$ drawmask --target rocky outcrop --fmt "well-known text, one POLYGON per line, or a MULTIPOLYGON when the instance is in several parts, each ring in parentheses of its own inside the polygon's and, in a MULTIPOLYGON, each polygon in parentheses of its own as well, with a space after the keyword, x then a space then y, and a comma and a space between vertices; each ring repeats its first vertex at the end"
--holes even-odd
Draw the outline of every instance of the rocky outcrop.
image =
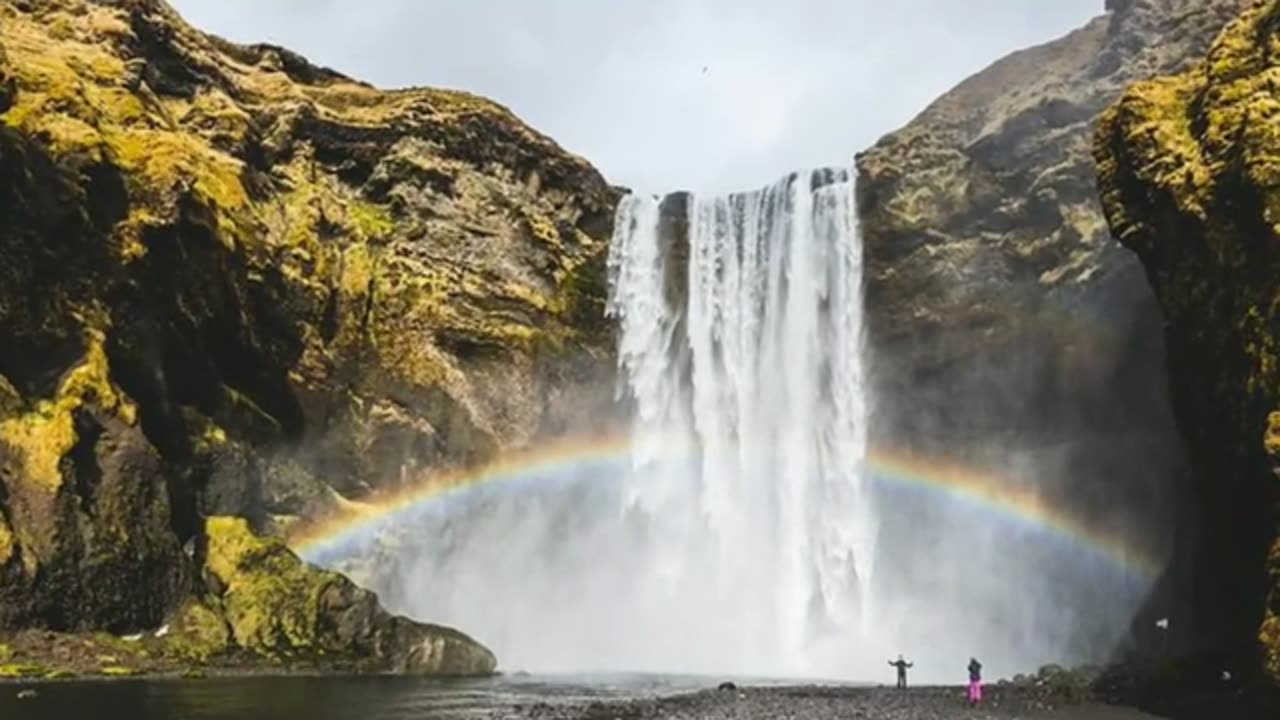
MULTIPOLYGON (((202 604, 190 606, 182 618, 192 618, 201 614, 226 618, 226 638, 236 646, 266 657, 329 654, 357 655, 369 668, 438 675, 474 675, 492 673, 497 661, 491 652, 455 629, 418 623, 385 613, 372 592, 358 588, 340 574, 307 568, 280 540, 255 537, 242 518, 219 517, 208 519, 203 559, 211 593, 202 604)), ((207 621, 180 623, 174 636, 199 647, 220 635, 205 631, 207 621)))
POLYGON ((1280 682, 1280 542, 1277 538, 1277 505, 1280 495, 1277 431, 1280 421, 1280 269, 1280 99, 1280 54, 1275 41, 1280 22, 1280 2, 1259 0, 1222 33, 1206 59, 1185 73, 1138 84, 1107 112, 1098 129, 1096 149, 1103 202, 1114 234, 1141 258, 1164 313, 1174 403, 1195 471, 1197 498, 1204 522, 1204 542, 1197 569, 1200 592, 1211 599, 1225 637, 1262 650, 1264 667, 1280 682))
MULTIPOLYGON (((1137 543, 1160 555, 1171 551, 1163 529, 1174 514, 1191 512, 1191 496, 1174 508, 1172 478, 1185 477, 1185 466, 1167 398, 1159 309, 1134 257, 1111 238, 1097 198, 1091 142, 1094 119, 1134 81, 1189 67, 1246 0, 1137 0, 1105 4, 1110 12, 1058 40, 1012 54, 959 84, 909 123, 857 157, 859 213, 866 254, 866 296, 876 398, 875 439, 986 466, 1034 467, 1036 484, 1062 505, 1107 515, 1137 543)), ((1178 583, 1171 575, 1151 611, 1165 613, 1178 583)), ((1182 546, 1193 542, 1192 521, 1184 516, 1182 546)))
POLYGON ((603 316, 603 263, 617 193, 593 169, 492 102, 463 93, 425 89, 383 92, 314 65, 279 47, 234 45, 191 29, 161 0, 0 2, 0 258, 0 526, 0 627, 36 626, 64 630, 153 628, 202 591, 197 547, 206 541, 205 516, 240 516, 258 530, 276 530, 431 471, 472 463, 586 423, 606 425, 611 345, 603 316))

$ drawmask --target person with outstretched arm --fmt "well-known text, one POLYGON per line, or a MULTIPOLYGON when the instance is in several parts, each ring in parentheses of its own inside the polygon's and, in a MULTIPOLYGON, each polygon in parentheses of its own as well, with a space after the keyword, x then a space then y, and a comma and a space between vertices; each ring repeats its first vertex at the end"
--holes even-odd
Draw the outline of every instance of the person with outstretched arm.
POLYGON ((897 672, 897 682, 896 687, 899 689, 906 689, 907 685, 906 672, 907 668, 912 667, 914 663, 906 662, 900 653, 896 661, 889 661, 889 665, 896 668, 897 672))
POLYGON ((982 666, 980 662, 971 657, 968 667, 969 676, 968 695, 968 701, 971 706, 977 706, 982 700, 981 670, 982 666))

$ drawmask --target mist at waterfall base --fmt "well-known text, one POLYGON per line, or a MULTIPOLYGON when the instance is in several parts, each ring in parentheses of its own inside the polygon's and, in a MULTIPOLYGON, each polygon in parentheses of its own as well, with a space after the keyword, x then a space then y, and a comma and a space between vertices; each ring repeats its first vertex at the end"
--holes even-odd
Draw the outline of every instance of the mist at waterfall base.
MULTIPOLYGON (((761 191, 716 198, 629 196, 619 208, 610 259, 610 312, 619 324, 619 390, 634 418, 631 452, 530 472, 516 482, 482 484, 400 514, 371 541, 310 559, 345 570, 377 591, 393 611, 462 629, 494 649, 504 669, 544 672, 623 671, 878 681, 888 677, 887 659, 906 654, 917 682, 960 682, 969 656, 980 657, 992 678, 1031 670, 1043 664, 1103 661, 1123 641, 1135 610, 1149 590, 1153 578, 1042 524, 937 491, 926 482, 900 482, 869 460, 867 433, 879 399, 870 398, 863 341, 862 258, 850 171, 828 170, 792 175, 761 191)), ((1062 482, 1042 458, 1010 454, 996 471, 1023 484, 1062 482)))

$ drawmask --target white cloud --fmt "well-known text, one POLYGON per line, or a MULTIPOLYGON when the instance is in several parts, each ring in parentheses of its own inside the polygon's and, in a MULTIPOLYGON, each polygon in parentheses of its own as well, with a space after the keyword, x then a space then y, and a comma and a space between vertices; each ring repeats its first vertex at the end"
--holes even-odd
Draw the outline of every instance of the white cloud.
POLYGON ((195 25, 241 42, 267 41, 292 48, 316 62, 382 86, 426 85, 463 88, 498 100, 569 149, 590 158, 613 182, 649 192, 673 189, 728 190, 757 186, 798 167, 850 163, 853 154, 903 123, 948 88, 1008 52, 1062 35, 1103 11, 1099 0, 565 0, 170 0, 195 25))

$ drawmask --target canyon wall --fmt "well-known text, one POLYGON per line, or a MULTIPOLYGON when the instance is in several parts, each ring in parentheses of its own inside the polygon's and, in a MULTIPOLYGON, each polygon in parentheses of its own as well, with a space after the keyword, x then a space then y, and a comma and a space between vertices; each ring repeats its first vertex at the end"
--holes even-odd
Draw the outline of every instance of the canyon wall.
POLYGON ((1204 528, 1197 569, 1197 592, 1205 599, 1222 636, 1247 648, 1260 648, 1264 668, 1280 681, 1280 539, 1278 535, 1280 484, 1280 251, 1280 95, 1279 2, 1256 1, 1219 36, 1206 60, 1181 73, 1138 84, 1106 113, 1097 132, 1096 150, 1103 201, 1113 234, 1140 257, 1163 310, 1173 402, 1194 471, 1195 500, 1204 528))

